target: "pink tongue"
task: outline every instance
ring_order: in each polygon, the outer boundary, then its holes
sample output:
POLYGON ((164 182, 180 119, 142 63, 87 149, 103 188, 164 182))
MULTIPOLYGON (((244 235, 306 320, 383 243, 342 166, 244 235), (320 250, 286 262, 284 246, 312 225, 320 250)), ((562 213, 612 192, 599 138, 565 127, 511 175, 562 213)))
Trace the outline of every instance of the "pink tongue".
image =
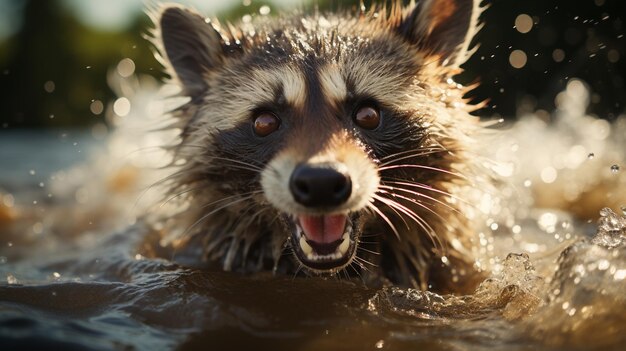
POLYGON ((344 232, 347 219, 347 216, 343 215, 311 216, 301 215, 298 217, 301 226, 305 234, 307 239, 319 243, 332 243, 341 239, 344 232))

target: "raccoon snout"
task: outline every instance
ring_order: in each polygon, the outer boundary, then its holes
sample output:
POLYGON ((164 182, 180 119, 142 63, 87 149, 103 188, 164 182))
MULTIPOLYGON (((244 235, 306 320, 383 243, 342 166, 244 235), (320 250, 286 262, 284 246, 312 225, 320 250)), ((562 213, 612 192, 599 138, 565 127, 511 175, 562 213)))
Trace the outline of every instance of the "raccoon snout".
POLYGON ((308 164, 300 164, 294 170, 290 178, 289 187, 295 201, 302 205, 313 208, 338 206, 344 204, 349 199, 352 192, 352 183, 350 176, 333 168, 316 166, 308 164))

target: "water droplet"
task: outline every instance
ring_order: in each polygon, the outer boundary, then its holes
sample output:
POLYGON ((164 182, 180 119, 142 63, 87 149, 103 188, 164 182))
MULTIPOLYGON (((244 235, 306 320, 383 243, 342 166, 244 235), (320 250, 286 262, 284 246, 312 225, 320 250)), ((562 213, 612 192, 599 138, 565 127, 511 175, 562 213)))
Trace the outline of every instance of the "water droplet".
POLYGON ((131 104, 129 100, 124 97, 118 98, 115 102, 113 107, 114 111, 118 116, 123 117, 127 116, 130 112, 131 108, 131 104))
POLYGON ((44 84, 44 89, 47 93, 51 93, 54 92, 55 88, 55 83, 52 81, 46 81, 44 84))
POLYGON ((526 65, 527 61, 527 56, 525 52, 521 50, 516 50, 512 51, 509 58, 509 62, 512 67, 519 69, 523 68, 526 65))
POLYGON ((134 73, 136 68, 135 64, 133 60, 129 58, 124 58, 118 63, 117 67, 117 71, 120 76, 124 78, 131 77, 134 73))
POLYGON ((262 15, 268 15, 271 11, 270 7, 266 5, 260 7, 259 12, 262 15))
POLYGON ((91 104, 90 105, 90 111, 95 115, 99 115, 103 112, 104 108, 104 107, 103 103, 99 100, 93 100, 91 104))
POLYGON ((611 172, 615 174, 619 172, 620 170, 620 166, 618 165, 615 165, 611 166, 611 172))
POLYGON ((626 206, 623 206, 619 209, 621 209, 623 215, 626 216, 626 206))
POLYGON ((558 174, 557 170, 553 167, 546 167, 541 171, 541 175, 540 176, 543 182, 547 184, 550 184, 555 182, 558 176, 558 174))
POLYGON ((553 60, 558 63, 563 61, 565 58, 565 54, 564 50, 558 48, 553 51, 552 56, 553 60))
POLYGON ((589 153, 588 155, 588 159, 590 159, 590 160, 595 158, 595 154, 593 153, 589 153))

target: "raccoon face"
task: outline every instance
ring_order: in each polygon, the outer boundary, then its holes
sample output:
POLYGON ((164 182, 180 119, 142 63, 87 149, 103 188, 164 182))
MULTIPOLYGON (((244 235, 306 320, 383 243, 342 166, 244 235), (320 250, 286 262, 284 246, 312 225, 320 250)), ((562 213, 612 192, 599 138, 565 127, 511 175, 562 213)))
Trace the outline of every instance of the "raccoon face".
MULTIPOLYGON (((172 6, 161 11, 157 33, 161 40, 158 44, 167 61, 172 75, 191 99, 181 114, 184 126, 182 148, 189 146, 187 157, 194 179, 204 178, 212 181, 211 197, 233 197, 259 209, 262 227, 271 231, 276 243, 289 242, 299 263, 313 272, 334 272, 350 264, 357 254, 363 232, 375 228, 396 228, 417 215, 408 202, 420 202, 412 191, 397 195, 405 200, 393 201, 384 180, 413 182, 427 187, 450 172, 450 161, 440 155, 431 157, 434 149, 447 152, 443 132, 437 129, 449 116, 438 115, 445 106, 433 96, 428 85, 429 80, 436 82, 465 60, 470 37, 475 26, 477 4, 470 0, 427 0, 406 9, 398 1, 390 11, 383 9, 353 14, 304 16, 266 20, 223 28, 186 9, 172 6), (415 167, 394 168, 393 162, 409 159, 415 167), (393 219, 381 206, 396 203, 389 208, 399 216, 393 219)), ((417 221, 421 230, 430 225, 417 221)))

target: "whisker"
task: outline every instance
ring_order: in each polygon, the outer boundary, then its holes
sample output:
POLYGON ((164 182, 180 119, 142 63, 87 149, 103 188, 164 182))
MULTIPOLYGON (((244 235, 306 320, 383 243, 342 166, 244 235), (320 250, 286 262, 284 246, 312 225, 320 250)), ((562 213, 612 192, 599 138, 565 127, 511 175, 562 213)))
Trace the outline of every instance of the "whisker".
POLYGON ((344 275, 347 281, 348 280, 349 282, 350 278, 350 277, 346 269, 344 267, 341 271, 344 275))
POLYGON ((191 188, 186 190, 178 193, 165 200, 162 204, 161 202, 160 208, 161 208, 171 201, 181 196, 191 192, 204 189, 210 187, 207 185, 205 185, 201 187, 191 188))
POLYGON ((252 191, 240 194, 236 194, 222 198, 212 202, 205 204, 202 205, 198 208, 202 209, 218 203, 239 197, 245 197, 246 201, 248 199, 252 199, 254 195, 262 194, 262 190, 254 190, 256 191, 252 191))
POLYGON ((300 263, 298 267, 293 275, 292 280, 295 280, 296 279, 298 275, 304 267, 304 265, 300 263))
POLYGON ((381 254, 380 252, 376 252, 372 250, 367 249, 363 247, 358 246, 357 250, 361 250, 374 255, 380 256, 381 254))
MULTIPOLYGON (((407 207, 403 206, 404 207, 418 218, 420 219, 420 222, 425 224, 430 230, 429 236, 436 238, 443 252, 447 252, 447 248, 441 240, 436 234, 433 229, 426 221, 413 211, 407 207)), ((447 220, 438 213, 421 203, 413 201, 413 199, 397 194, 392 194, 395 196, 404 199, 413 203, 428 211, 439 218, 444 224, 447 220)), ((397 202, 391 199, 388 199, 396 204, 401 205, 397 202)), ((432 242, 435 246, 436 248, 436 243, 432 242)), ((425 231, 427 229, 422 226, 425 231)))
MULTIPOLYGON (((220 166, 217 174, 223 174, 223 168, 232 169, 236 169, 245 170, 256 174, 261 172, 263 170, 252 165, 242 164, 239 162, 234 162, 234 160, 225 159, 220 161, 227 161, 225 162, 220 162, 219 166, 220 166), (232 161, 232 164, 227 163, 232 161)), ((200 165, 207 166, 208 169, 211 170, 216 168, 213 162, 215 160, 200 160, 199 163, 200 165)))
MULTIPOLYGON (((412 182, 408 182, 404 180, 397 181, 389 180, 384 180, 385 183, 408 186, 412 187, 426 190, 441 194, 462 202, 473 207, 475 206, 468 201, 464 199, 454 195, 448 192, 438 189, 432 187, 421 183, 412 182)), ((386 178, 389 179, 399 179, 397 178, 386 178)))
POLYGON ((410 226, 409 225, 404 218, 400 213, 398 213, 396 209, 392 207, 389 208, 396 213, 397 217, 401 219, 401 220, 405 225, 408 230, 410 230, 410 226))
POLYGON ((402 157, 395 158, 385 162, 380 165, 382 167, 390 165, 403 160, 415 158, 439 153, 443 152, 447 152, 447 150, 443 150, 439 149, 440 150, 435 150, 427 152, 423 152, 412 154, 406 155, 402 157))
MULTIPOLYGON (((360 238, 373 238, 381 236, 382 233, 378 232, 374 233, 365 233, 361 234, 360 238)), ((363 242, 362 239, 361 242, 363 242)))
POLYGON ((382 167, 379 168, 379 171, 383 171, 395 169, 406 168, 413 168, 424 169, 434 171, 451 175, 467 180, 469 179, 465 176, 459 173, 446 170, 434 167, 427 166, 421 165, 407 164, 403 164, 405 165, 393 165, 382 167))
MULTIPOLYGON (((192 229, 200 223, 207 219, 213 214, 219 211, 235 204, 250 200, 253 196, 249 196, 236 200, 235 200, 212 211, 204 215, 190 226, 183 234, 183 236, 184 236, 189 233, 192 229)), ((207 207, 207 206, 202 206, 202 208, 207 207)), ((212 203, 208 205, 209 206, 214 203, 212 203)))
MULTIPOLYGON (((364 263, 362 264, 367 264, 375 268, 379 267, 375 264, 366 260, 361 257, 355 256, 355 262, 364 263)), ((364 265, 363 267, 365 267, 364 265)))
POLYGON ((418 150, 415 149, 407 150, 388 155, 380 158, 381 161, 386 160, 388 160, 392 158, 404 155, 411 153, 427 152, 432 151, 447 151, 442 147, 430 147, 428 148, 422 148, 418 150))
POLYGON ((437 243, 441 244, 440 246, 443 251, 443 246, 438 237, 435 233, 434 230, 425 220, 403 205, 391 199, 376 195, 374 197, 385 204, 390 207, 396 207, 400 211, 407 215, 410 218, 414 220, 416 224, 420 226, 430 238, 434 246, 437 247, 437 243))
POLYGON ((372 241, 370 241, 360 240, 359 243, 364 244, 368 244, 373 245, 378 244, 378 242, 372 241))
MULTIPOLYGON (((264 212, 269 210, 269 207, 265 207, 263 208, 252 215, 251 218, 250 223, 252 223, 257 217, 261 217, 259 216, 264 213, 264 212)), ((256 204, 255 205, 256 207, 256 204)))
MULTIPOLYGON (((257 172, 263 171, 263 165, 258 164, 255 160, 241 160, 233 158, 211 155, 199 159, 201 164, 210 164, 211 161, 216 160, 231 162, 246 167, 245 169, 257 172)), ((185 147, 207 149, 207 146, 188 144, 184 144, 180 147, 185 147)), ((242 156, 234 153, 229 153, 235 156, 242 156)), ((224 150, 220 150, 223 152, 228 153, 224 150)))
POLYGON ((430 210, 429 208, 415 199, 407 197, 394 193, 395 190, 415 195, 419 197, 423 197, 429 200, 431 200, 442 205, 450 210, 454 212, 461 213, 459 210, 437 199, 423 194, 415 191, 413 191, 399 187, 395 187, 382 185, 379 185, 379 188, 387 189, 396 196, 405 199, 422 207, 428 210, 430 210))
POLYGON ((377 214, 387 223, 394 233, 399 241, 401 241, 401 237, 399 233, 395 227, 392 223, 388 218, 388 217, 384 215, 382 211, 377 208, 373 203, 369 203, 368 206, 370 208, 377 214))
POLYGON ((346 267, 347 270, 347 267, 351 268, 354 272, 359 278, 364 285, 365 283, 365 281, 360 272, 354 266, 355 263, 357 263, 353 261, 351 264, 346 267))

